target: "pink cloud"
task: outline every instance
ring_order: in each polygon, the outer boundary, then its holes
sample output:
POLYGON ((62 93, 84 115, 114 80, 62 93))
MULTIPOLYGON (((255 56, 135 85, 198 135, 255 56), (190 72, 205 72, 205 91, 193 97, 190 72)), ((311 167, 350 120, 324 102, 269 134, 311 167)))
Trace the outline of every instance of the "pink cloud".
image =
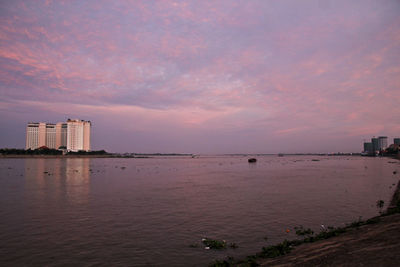
POLYGON ((397 15, 398 5, 388 2, 377 7, 369 2, 339 2, 323 10, 317 5, 281 2, 273 3, 262 1, 243 2, 219 1, 198 1, 114 2, 80 3, 49 1, 44 3, 14 2, 5 2, 0 20, 0 101, 6 104, 7 112, 13 112, 24 106, 40 113, 69 114, 71 108, 101 121, 106 118, 130 132, 140 131, 155 135, 167 127, 173 137, 173 129, 180 129, 194 138, 197 132, 207 133, 213 129, 222 136, 234 136, 234 143, 251 134, 255 142, 266 143, 269 138, 282 138, 281 145, 291 138, 327 136, 333 140, 335 135, 354 137, 386 131, 395 135, 399 113, 397 100, 400 96, 400 70, 397 65, 400 60, 400 21, 397 15), (131 126, 123 126, 125 121, 131 126))

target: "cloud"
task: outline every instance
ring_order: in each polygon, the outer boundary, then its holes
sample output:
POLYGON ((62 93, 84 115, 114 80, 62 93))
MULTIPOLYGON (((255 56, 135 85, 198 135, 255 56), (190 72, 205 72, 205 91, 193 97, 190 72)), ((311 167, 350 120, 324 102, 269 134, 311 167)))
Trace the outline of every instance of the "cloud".
MULTIPOLYGON (((22 110, 27 111, 26 120, 46 111, 61 115, 73 113, 79 117, 79 112, 102 122, 106 118, 129 134, 139 130, 148 134, 170 130, 169 136, 176 139, 195 140, 198 132, 216 132, 211 136, 216 140, 246 140, 241 147, 251 149, 257 146, 244 137, 251 135, 255 142, 268 142, 267 136, 282 145, 291 138, 328 136, 333 142, 335 133, 351 137, 369 134, 396 134, 393 122, 399 118, 397 99, 400 95, 399 63, 400 59, 400 6, 396 0, 377 5, 374 1, 336 1, 323 4, 318 1, 299 3, 292 1, 269 2, 265 1, 159 1, 127 2, 123 1, 73 2, 48 1, 44 2, 3 1, 0 10, 0 100, 4 105, 0 112, 10 115, 22 110), (183 138, 178 130, 187 132, 183 138)), ((324 145, 328 149, 335 146, 324 145)))

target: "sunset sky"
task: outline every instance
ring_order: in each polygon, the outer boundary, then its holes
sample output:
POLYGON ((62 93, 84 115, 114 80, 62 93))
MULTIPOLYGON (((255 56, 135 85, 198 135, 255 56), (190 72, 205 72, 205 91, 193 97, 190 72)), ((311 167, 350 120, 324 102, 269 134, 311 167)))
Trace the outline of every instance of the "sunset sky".
POLYGON ((392 138, 400 136, 400 0, 269 1, 265 0, 218 1, 21 1, 0 1, 0 147, 24 147, 26 122, 56 122, 77 118, 92 121, 92 148, 116 152, 238 153, 264 153, 361 151, 363 139, 385 134, 392 144, 392 138))

